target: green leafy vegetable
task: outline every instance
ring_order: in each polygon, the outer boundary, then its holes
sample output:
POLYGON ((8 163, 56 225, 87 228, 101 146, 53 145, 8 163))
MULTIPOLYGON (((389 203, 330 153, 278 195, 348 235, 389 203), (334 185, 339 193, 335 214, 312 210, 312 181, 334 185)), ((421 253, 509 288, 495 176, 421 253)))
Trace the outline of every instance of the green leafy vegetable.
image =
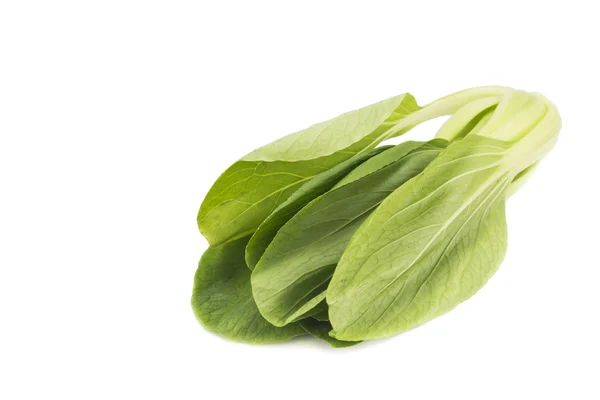
POLYGON ((541 95, 502 87, 483 87, 458 92, 420 107, 411 95, 401 95, 343 115, 282 138, 246 155, 223 173, 210 190, 198 212, 198 226, 211 245, 202 258, 196 274, 192 304, 198 319, 209 329, 231 339, 251 343, 274 343, 307 333, 328 342, 332 347, 347 347, 363 341, 397 334, 445 313, 475 294, 499 268, 508 245, 504 202, 524 184, 556 142, 562 121, 555 106, 541 95), (375 147, 388 138, 398 136, 425 120, 450 115, 430 142, 406 142, 394 147, 375 147))
POLYGON ((325 291, 341 255, 353 234, 374 208, 399 186, 422 171, 440 152, 446 143, 439 139, 430 143, 416 145, 412 142, 399 145, 376 156, 359 166, 353 175, 357 180, 345 184, 325 194, 308 204, 280 229, 255 268, 251 278, 254 297, 261 313, 268 321, 277 326, 282 326, 297 320, 325 299, 325 291))
POLYGON ((202 256, 195 276, 192 303, 195 314, 205 327, 212 331, 232 340, 250 343, 273 343, 282 342, 306 332, 297 324, 291 324, 282 328, 275 327, 266 321, 260 314, 252 297, 250 282, 250 271, 245 264, 244 257, 244 250, 249 238, 247 237, 232 242, 209 248, 202 256))

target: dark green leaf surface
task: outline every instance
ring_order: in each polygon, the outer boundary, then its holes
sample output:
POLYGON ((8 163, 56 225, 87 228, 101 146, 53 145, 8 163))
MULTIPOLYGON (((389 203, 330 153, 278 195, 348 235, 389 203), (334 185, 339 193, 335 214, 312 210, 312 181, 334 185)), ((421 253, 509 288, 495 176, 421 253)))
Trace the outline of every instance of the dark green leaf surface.
POLYGON ((405 131, 393 130, 398 122, 420 109, 411 95, 405 94, 347 113, 282 138, 247 155, 227 169, 216 181, 201 205, 197 219, 199 229, 212 246, 251 234, 267 217, 273 211, 293 193, 312 177, 335 166, 359 153, 372 148, 389 136, 399 135, 405 131))
POLYGON ((261 224, 252 236, 246 248, 246 262, 249 268, 253 269, 279 229, 303 207, 315 198, 323 194, 332 188, 338 181, 355 168, 365 161, 391 147, 392 146, 384 146, 359 154, 316 176, 305 183, 285 201, 276 208, 261 224))
MULTIPOLYGON (((388 146, 384 155, 377 157, 371 157, 359 166, 352 170, 337 183, 334 187, 334 189, 355 181, 380 169, 400 159, 412 151, 422 146, 425 142, 411 141, 407 141, 395 146, 388 146)), ((443 147, 447 141, 441 140, 430 142, 434 145, 439 144, 443 147)))
MULTIPOLYGON (((399 145, 380 154, 371 159, 381 158, 388 161, 381 163, 370 163, 373 169, 364 175, 358 175, 359 179, 333 190, 314 200, 301 210, 287 223, 281 228, 258 263, 252 274, 253 295, 261 313, 267 320, 277 326, 283 326, 298 319, 324 300, 327 286, 341 255, 355 231, 373 210, 394 190, 408 180, 422 171, 440 152, 445 141, 437 141, 426 143, 407 154, 398 151, 404 144, 399 145), (405 154, 392 162, 397 154, 405 154)), ((411 142, 407 146, 414 146, 411 142)))
POLYGON ((329 321, 328 311, 328 307, 327 310, 319 312, 319 313, 313 315, 312 318, 316 319, 318 321, 329 321))
POLYGON ((470 134, 464 139, 450 145, 424 172, 401 187, 388 197, 355 234, 342 256, 327 292, 330 319, 334 329, 333 335, 340 340, 367 340, 393 335, 425 322, 448 311, 477 292, 494 273, 502 261, 506 248, 506 225, 504 207, 506 189, 514 177, 504 162, 509 143, 470 134))
POLYGON ((266 321, 260 314, 252 297, 250 282, 250 270, 246 267, 244 259, 244 248, 250 238, 246 237, 232 242, 209 248, 202 256, 195 277, 192 301, 192 307, 197 317, 206 328, 229 339, 249 343, 274 343, 286 341, 293 337, 304 334, 304 330, 297 324, 291 324, 282 328, 275 327, 266 321))

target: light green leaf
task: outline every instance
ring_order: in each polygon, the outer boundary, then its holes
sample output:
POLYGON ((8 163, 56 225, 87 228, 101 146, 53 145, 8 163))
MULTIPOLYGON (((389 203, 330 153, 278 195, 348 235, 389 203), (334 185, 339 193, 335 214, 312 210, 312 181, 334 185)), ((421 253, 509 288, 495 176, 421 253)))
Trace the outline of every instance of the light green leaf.
POLYGON ((290 134, 254 151, 241 158, 245 161, 295 161, 310 160, 326 156, 354 147, 354 151, 359 151, 365 148, 364 144, 355 148, 356 144, 365 139, 370 143, 389 131, 398 121, 419 109, 413 96, 409 94, 402 94, 356 110, 345 113, 335 118, 314 125, 301 131, 290 134))
POLYGON ((336 183, 352 170, 365 161, 391 147, 392 146, 383 146, 367 152, 361 153, 316 176, 305 183, 282 203, 262 222, 251 238, 246 248, 246 262, 249 268, 253 269, 279 229, 303 207, 315 198, 330 190, 336 183))
POLYGON ((295 321, 323 301, 328 284, 341 255, 355 231, 375 208, 391 193, 399 186, 422 171, 440 152, 445 141, 438 140, 431 143, 426 143, 406 154, 402 150, 403 145, 414 149, 414 143, 401 144, 370 159, 374 161, 378 158, 385 160, 360 165, 373 168, 365 174, 358 174, 359 179, 331 191, 314 200, 302 209, 280 229, 256 266, 251 277, 254 298, 262 315, 270 322, 277 326, 282 326, 295 321), (397 155, 403 155, 398 160, 397 155))
POLYGON ((250 237, 240 239, 210 248, 202 256, 195 277, 192 301, 192 307, 197 317, 206 328, 229 339, 249 343, 274 343, 286 341, 293 337, 304 334, 304 330, 297 324, 291 324, 282 328, 275 327, 266 321, 260 314, 252 297, 250 282, 250 270, 246 267, 244 259, 244 249, 250 237))
MULTIPOLYGON (((210 190, 200 208, 197 220, 200 231, 212 245, 248 235, 255 231, 271 212, 306 182, 314 176, 333 167, 359 153, 374 147, 387 137, 396 136, 412 127, 398 123, 419 109, 414 98, 408 93, 341 115, 333 119, 313 126, 285 137, 250 153, 234 164, 221 175, 210 190)), ((421 120, 406 122, 415 125, 421 120)))
POLYGON ((330 320, 334 329, 332 335, 341 340, 367 340, 393 335, 423 323, 448 311, 477 292, 494 273, 502 261, 506 248, 506 224, 504 210, 506 190, 515 175, 505 163, 510 143, 475 135, 469 135, 464 139, 453 143, 419 175, 402 186, 387 198, 355 234, 343 254, 327 292, 330 320))
POLYGON ((299 322, 300 325, 306 332, 315 337, 325 341, 330 344, 331 347, 336 348, 341 348, 350 347, 355 345, 361 343, 360 341, 344 341, 338 340, 330 336, 329 333, 332 328, 330 323, 326 321, 320 321, 316 319, 312 318, 308 318, 303 320, 299 322))

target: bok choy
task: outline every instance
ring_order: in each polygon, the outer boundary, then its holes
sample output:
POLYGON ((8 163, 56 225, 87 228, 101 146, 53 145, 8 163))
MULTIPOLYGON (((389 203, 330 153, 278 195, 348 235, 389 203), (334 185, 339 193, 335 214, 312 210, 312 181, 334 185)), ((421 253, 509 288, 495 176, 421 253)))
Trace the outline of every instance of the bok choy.
POLYGON ((441 315, 472 296, 490 279, 502 262, 508 244, 504 202, 523 185, 555 143, 562 123, 556 107, 540 94, 500 87, 481 87, 458 92, 421 107, 410 94, 404 94, 340 116, 279 139, 244 156, 224 172, 209 191, 198 212, 198 226, 210 245, 198 267, 192 300, 194 311, 205 327, 232 340, 253 343, 281 342, 306 333, 324 340, 334 347, 347 347, 363 341, 397 334, 441 315), (387 139, 401 135, 422 122, 442 116, 449 116, 431 142, 405 142, 395 146, 378 146, 387 139))

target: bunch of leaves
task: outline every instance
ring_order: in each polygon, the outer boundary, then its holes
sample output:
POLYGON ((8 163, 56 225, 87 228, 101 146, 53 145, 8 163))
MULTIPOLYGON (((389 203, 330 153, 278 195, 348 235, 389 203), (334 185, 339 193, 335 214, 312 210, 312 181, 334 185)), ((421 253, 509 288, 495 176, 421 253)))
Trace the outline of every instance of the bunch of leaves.
POLYGON ((198 226, 211 245, 201 259, 195 278, 192 306, 198 318, 208 329, 234 340, 251 343, 276 343, 307 333, 336 347, 345 347, 402 332, 445 313, 477 292, 500 266, 507 247, 505 200, 526 181, 539 161, 554 146, 561 122, 556 108, 542 95, 500 87, 485 87, 458 92, 420 108, 410 94, 404 94, 340 116, 284 137, 252 152, 226 170, 210 189, 198 212, 198 226), (376 147, 383 141, 402 134, 423 121, 451 114, 432 141, 376 147))

